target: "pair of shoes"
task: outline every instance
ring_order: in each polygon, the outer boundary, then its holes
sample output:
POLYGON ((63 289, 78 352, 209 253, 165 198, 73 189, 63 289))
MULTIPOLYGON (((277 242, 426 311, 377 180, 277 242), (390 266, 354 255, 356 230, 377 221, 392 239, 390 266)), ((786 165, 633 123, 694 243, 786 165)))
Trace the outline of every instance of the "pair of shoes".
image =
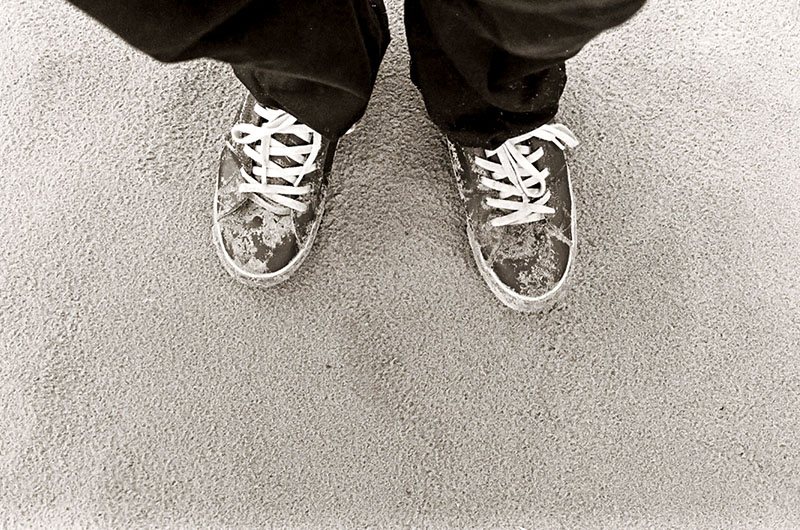
MULTIPOLYGON (((528 133, 508 140, 496 149, 471 148, 446 140, 455 178, 466 212, 468 239, 480 274, 500 301, 514 310, 529 312, 547 310, 560 298, 575 255, 575 216, 570 179, 563 150, 579 143, 564 125, 546 124, 528 133)), ((322 220, 336 141, 325 138, 284 111, 259 105, 249 94, 244 102, 222 154, 214 200, 213 239, 223 266, 236 280, 256 287, 272 286, 289 278, 307 256, 322 220)))

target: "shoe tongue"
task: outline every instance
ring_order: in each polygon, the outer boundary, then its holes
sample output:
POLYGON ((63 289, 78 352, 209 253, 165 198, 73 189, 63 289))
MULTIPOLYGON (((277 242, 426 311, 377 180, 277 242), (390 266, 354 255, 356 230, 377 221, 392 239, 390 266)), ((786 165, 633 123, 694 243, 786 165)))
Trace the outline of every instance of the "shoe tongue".
MULTIPOLYGON (((279 142, 287 146, 306 145, 308 142, 292 134, 279 133, 273 135, 273 138, 279 142)), ((270 160, 280 166, 286 168, 300 165, 293 159, 283 156, 270 156, 270 160)), ((263 124, 265 120, 259 116, 258 123, 259 126, 263 124)))
MULTIPOLYGON (((289 147, 293 146, 306 145, 308 142, 292 134, 275 134, 274 137, 276 140, 289 147)), ((290 158, 283 156, 277 157, 271 156, 270 159, 281 167, 290 167, 303 165, 290 158)))
MULTIPOLYGON (((292 134, 280 133, 272 135, 274 139, 287 146, 292 146, 305 145, 310 142, 292 134)), ((282 156, 269 156, 270 161, 284 168, 293 167, 303 165, 288 157, 282 156)), ((240 153, 240 157, 242 166, 248 174, 252 175, 255 163, 250 157, 240 153)), ((287 184, 287 182, 279 178, 268 178, 267 180, 275 184, 287 184)), ((251 122, 259 126, 263 124, 265 120, 256 114, 255 119, 251 122)), ((237 146, 237 152, 241 151, 241 147, 237 146)))

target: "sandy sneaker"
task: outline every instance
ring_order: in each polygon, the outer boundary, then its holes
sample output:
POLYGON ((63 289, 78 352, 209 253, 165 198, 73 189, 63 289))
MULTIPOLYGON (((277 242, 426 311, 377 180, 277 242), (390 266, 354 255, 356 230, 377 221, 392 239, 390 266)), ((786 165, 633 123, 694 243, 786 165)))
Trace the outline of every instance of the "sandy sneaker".
POLYGON ((479 270, 492 291, 506 306, 519 311, 541 311, 551 308, 562 292, 574 258, 576 243, 574 203, 564 149, 578 145, 576 137, 564 125, 546 124, 529 133, 509 139, 496 149, 463 147, 447 139, 449 151, 458 188, 466 209, 468 239, 479 270))
POLYGON ((241 109, 221 157, 213 209, 214 220, 213 235, 218 253, 224 267, 235 279, 252 286, 271 286, 287 279, 301 264, 307 255, 315 237, 324 211, 328 177, 335 149, 335 142, 326 139, 285 111, 262 106, 249 94, 241 109))

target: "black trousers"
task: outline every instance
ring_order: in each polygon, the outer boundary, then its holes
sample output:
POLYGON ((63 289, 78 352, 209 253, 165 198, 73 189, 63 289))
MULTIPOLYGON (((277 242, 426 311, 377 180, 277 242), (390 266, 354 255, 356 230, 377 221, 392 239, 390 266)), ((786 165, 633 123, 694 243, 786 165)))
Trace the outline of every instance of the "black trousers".
MULTIPOLYGON (((70 0, 134 46, 158 60, 170 62, 207 57, 231 63, 237 76, 262 104, 278 105, 327 137, 338 137, 362 116, 368 102, 381 61, 390 39, 387 19, 382 0, 70 0)), ((556 113, 566 79, 564 61, 578 52, 588 41, 602 31, 627 20, 641 7, 645 0, 405 0, 405 22, 411 58, 411 78, 421 92, 431 118, 446 135, 466 145, 490 147, 549 121, 556 113)))

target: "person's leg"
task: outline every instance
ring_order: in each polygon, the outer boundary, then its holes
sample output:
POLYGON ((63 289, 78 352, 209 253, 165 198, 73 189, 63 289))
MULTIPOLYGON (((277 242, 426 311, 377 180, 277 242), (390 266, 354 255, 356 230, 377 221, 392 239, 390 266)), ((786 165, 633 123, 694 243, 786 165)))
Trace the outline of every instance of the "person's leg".
POLYGON ((448 137, 466 146, 497 146, 510 137, 532 130, 555 116, 566 79, 564 61, 578 53, 585 44, 599 33, 630 18, 643 4, 645 0, 449 0, 406 0, 406 27, 411 57, 411 75, 422 94, 431 118, 448 137))
POLYGON ((576 252, 575 206, 564 150, 577 145, 577 139, 564 125, 552 124, 566 80, 564 61, 578 52, 594 35, 627 19, 643 4, 643 0, 406 0, 406 26, 412 60, 412 79, 419 86, 431 118, 445 133, 456 182, 466 210, 468 237, 478 269, 494 294, 508 307, 523 311, 541 311, 550 308, 560 298, 576 252))
POLYGON ((360 118, 366 108, 381 60, 389 41, 388 23, 382 0, 71 0, 134 46, 157 59, 169 62, 206 57, 233 64, 235 74, 249 89, 221 155, 213 206, 213 238, 223 266, 234 278, 249 285, 270 286, 287 279, 302 264, 314 240, 324 211, 328 179, 338 138, 360 118))
POLYGON ((335 138, 342 135, 363 114, 370 96, 380 63, 389 41, 388 23, 381 0, 227 0, 223 1, 205 0, 186 1, 180 0, 69 0, 108 27, 133 46, 161 61, 170 62, 206 57, 233 64, 236 75, 261 104, 283 108, 326 137, 335 138))

